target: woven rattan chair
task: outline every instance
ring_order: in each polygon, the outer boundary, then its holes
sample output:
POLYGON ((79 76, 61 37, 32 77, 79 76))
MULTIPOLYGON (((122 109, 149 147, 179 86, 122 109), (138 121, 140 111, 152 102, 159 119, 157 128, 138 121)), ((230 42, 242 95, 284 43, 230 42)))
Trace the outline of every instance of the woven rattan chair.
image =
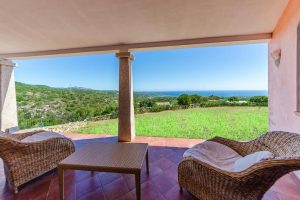
POLYGON ((35 131, 19 134, 6 134, 0 136, 0 156, 3 160, 6 178, 9 184, 16 194, 18 191, 18 187, 27 182, 57 167, 57 164, 62 160, 75 151, 74 145, 72 141, 64 137, 57 137, 41 141, 35 142, 31 142, 27 143, 20 141, 27 137, 38 133, 43 131, 35 131))
POLYGON ((201 200, 256 200, 261 199, 265 193, 279 178, 288 173, 296 170, 300 170, 300 135, 286 132, 269 132, 256 139, 248 142, 239 142, 218 137, 211 139, 211 141, 218 142, 228 146, 233 149, 242 156, 258 151, 266 150, 271 152, 275 155, 274 159, 265 160, 258 163, 241 172, 230 172, 219 169, 191 157, 188 157, 182 160, 178 168, 178 176, 180 188, 184 188, 201 200))

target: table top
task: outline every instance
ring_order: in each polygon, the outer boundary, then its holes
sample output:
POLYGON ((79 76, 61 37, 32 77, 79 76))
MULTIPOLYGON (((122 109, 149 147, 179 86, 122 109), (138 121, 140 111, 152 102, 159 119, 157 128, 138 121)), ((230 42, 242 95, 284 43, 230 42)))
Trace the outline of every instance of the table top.
POLYGON ((59 163, 60 167, 72 169, 93 170, 113 171, 128 170, 140 170, 144 161, 148 148, 148 144, 144 143, 123 143, 101 142, 94 142, 86 145, 82 148, 72 154, 59 163))

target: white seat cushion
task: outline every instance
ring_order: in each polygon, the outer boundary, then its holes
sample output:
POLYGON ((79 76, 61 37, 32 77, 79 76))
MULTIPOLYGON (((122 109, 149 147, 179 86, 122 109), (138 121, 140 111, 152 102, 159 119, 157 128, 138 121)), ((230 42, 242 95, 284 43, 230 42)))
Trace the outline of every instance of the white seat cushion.
POLYGON ((29 136, 20 141, 25 142, 36 142, 45 140, 53 138, 64 138, 64 136, 58 133, 54 132, 53 132, 43 131, 45 132, 40 132, 35 134, 31 136, 29 136))
POLYGON ((196 145, 190 149, 189 149, 184 153, 183 157, 192 157, 208 164, 214 167, 227 171, 233 171, 233 167, 235 162, 239 159, 243 157, 240 155, 235 151, 229 147, 220 143, 210 141, 206 141, 204 142, 196 145))
POLYGON ((244 171, 245 170, 255 164, 267 159, 271 159, 275 157, 274 154, 268 151, 259 151, 254 153, 253 153, 239 159, 234 163, 234 167, 233 171, 238 172, 244 171))

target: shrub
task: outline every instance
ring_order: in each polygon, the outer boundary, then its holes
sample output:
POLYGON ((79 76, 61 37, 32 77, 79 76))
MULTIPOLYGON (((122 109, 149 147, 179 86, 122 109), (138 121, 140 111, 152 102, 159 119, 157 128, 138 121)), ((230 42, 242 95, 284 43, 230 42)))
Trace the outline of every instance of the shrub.
POLYGON ((204 97, 202 95, 199 101, 199 104, 203 103, 208 102, 209 98, 208 100, 208 97, 204 97))
POLYGON ((264 106, 268 104, 268 97, 266 96, 254 96, 249 99, 250 102, 255 104, 256 105, 262 105, 264 106))
POLYGON ((166 110, 170 110, 170 106, 168 105, 158 106, 160 105, 155 105, 149 110, 152 112, 160 112, 166 110))
POLYGON ((155 104, 153 100, 148 98, 146 99, 145 99, 140 102, 139 103, 139 107, 153 107, 154 103, 155 104))
POLYGON ((201 96, 196 94, 194 94, 190 96, 191 102, 193 104, 198 104, 200 102, 201 98, 201 96))
POLYGON ((189 106, 191 104, 191 100, 190 96, 186 94, 181 94, 183 95, 180 95, 177 99, 179 105, 185 106, 189 106))

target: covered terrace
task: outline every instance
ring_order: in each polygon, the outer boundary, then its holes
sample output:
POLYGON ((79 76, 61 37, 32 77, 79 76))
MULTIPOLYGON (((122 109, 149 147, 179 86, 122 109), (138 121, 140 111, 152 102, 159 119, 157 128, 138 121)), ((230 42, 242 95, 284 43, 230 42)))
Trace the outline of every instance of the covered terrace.
MULTIPOLYGON (((142 177, 142 199, 195 199, 187 192, 179 193, 177 182, 177 166, 184 150, 199 141, 158 138, 154 139, 135 136, 132 77, 132 64, 134 60, 131 52, 163 49, 199 47, 267 42, 269 46, 268 58, 269 82, 269 131, 286 131, 300 134, 300 29, 298 25, 300 21, 300 0, 209 0, 193 0, 184 2, 179 0, 155 1, 146 0, 142 1, 137 0, 113 1, 109 0, 71 1, 54 0, 50 1, 31 0, 23 1, 9 1, 1 0, 0 26, 0 130, 12 133, 18 126, 13 60, 86 54, 115 53, 119 63, 119 126, 118 137, 105 137, 94 139, 89 138, 85 135, 67 135, 75 141, 76 149, 90 141, 148 142, 150 146, 150 157, 151 175, 142 177)), ((131 177, 103 173, 95 174, 75 171, 66 174, 68 185, 66 199, 134 199, 134 188, 131 183, 131 177)), ((1 163, 0 182, 0 199, 58 199, 58 187, 56 170, 51 172, 29 183, 15 196, 7 187, 1 163)), ((278 181, 266 194, 264 199, 300 199, 300 176, 295 173, 290 173, 278 181)))

